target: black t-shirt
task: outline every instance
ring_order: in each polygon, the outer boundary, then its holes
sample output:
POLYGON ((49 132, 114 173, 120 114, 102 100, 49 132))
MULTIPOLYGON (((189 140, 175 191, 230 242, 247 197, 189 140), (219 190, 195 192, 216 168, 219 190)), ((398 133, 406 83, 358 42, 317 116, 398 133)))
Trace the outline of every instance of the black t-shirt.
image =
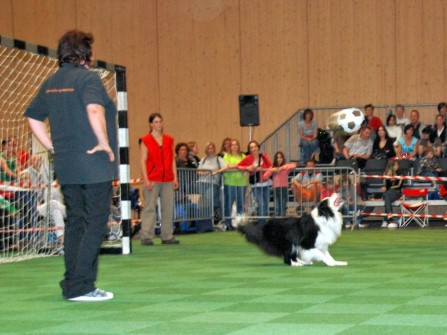
POLYGON ((98 74, 88 70, 82 66, 73 64, 63 63, 61 68, 52 76, 44 82, 37 95, 25 112, 25 116, 42 122, 49 118, 52 141, 55 149, 54 165, 56 174, 61 184, 91 184, 114 180, 118 178, 118 151, 116 117, 117 113, 115 105, 107 93, 98 74), (105 152, 98 152, 90 155, 85 152, 98 144, 97 139, 89 122, 86 108, 88 104, 98 104, 104 107, 107 126, 107 132, 110 145, 115 154, 115 162, 110 162, 108 156, 105 152))

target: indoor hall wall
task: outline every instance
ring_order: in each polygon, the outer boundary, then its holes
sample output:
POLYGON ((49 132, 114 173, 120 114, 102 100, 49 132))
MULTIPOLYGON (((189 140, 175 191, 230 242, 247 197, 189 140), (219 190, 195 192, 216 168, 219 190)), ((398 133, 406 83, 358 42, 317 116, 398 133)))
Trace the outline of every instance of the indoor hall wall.
POLYGON ((158 1, 159 85, 160 110, 166 118, 165 127, 177 140, 182 142, 197 141, 200 149, 200 156, 204 154, 205 143, 213 140, 219 150, 222 139, 227 136, 241 138, 242 130, 239 125, 238 97, 241 85, 240 70, 240 25, 239 0, 213 1, 187 1, 165 0, 158 1))
POLYGON ((446 80, 447 76, 447 23, 446 19, 447 2, 443 0, 402 0, 396 2, 396 101, 420 103, 445 101, 447 96, 446 80))
MULTIPOLYGON (((129 115, 128 121, 129 125, 131 177, 135 178, 140 176, 138 138, 148 131, 147 118, 150 112, 159 110, 158 66, 156 0, 135 0, 129 1, 109 0, 0 0, 0 34, 6 36, 57 49, 57 39, 67 30, 75 28, 92 32, 95 37, 94 50, 96 58, 110 63, 122 65, 127 68, 128 103, 129 115)), ((168 130, 175 135, 172 125, 168 130)))
POLYGON ((312 0, 309 4, 309 70, 310 74, 309 105, 314 106, 354 105, 361 106, 370 103, 376 104, 389 103, 394 103, 395 97, 395 31, 394 24, 395 16, 394 1, 388 1, 351 0, 338 1, 312 0))
POLYGON ((242 93, 256 93, 260 94, 261 126, 255 129, 254 138, 261 140, 301 106, 321 106, 436 102, 446 100, 446 1, 438 0, 155 0, 0 0, 0 34, 55 48, 59 36, 68 29, 75 28, 92 31, 96 37, 95 58, 126 66, 128 86, 131 176, 140 176, 137 139, 147 131, 147 115, 158 110, 164 115, 166 131, 180 141, 196 140, 200 145, 202 155, 205 141, 213 140, 219 146, 223 136, 238 137, 245 148, 249 129, 239 127, 238 95, 242 93))
POLYGON ((255 128, 254 139, 261 140, 300 107, 309 105, 309 74, 307 1, 286 0, 274 1, 268 1, 247 0, 241 2, 240 14, 241 20, 240 28, 241 42, 241 50, 240 54, 241 62, 241 93, 254 93, 259 94, 260 119, 261 126, 255 128))

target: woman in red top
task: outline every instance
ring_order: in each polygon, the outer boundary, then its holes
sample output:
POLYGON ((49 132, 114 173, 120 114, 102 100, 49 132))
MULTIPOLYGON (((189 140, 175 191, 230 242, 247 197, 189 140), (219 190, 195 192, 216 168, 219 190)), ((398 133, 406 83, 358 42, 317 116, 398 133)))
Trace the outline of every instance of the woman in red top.
POLYGON ((297 164, 295 163, 287 163, 283 152, 279 151, 275 154, 273 165, 271 169, 265 173, 264 178, 268 178, 273 175, 272 180, 273 184, 272 187, 274 199, 275 207, 275 216, 285 216, 286 214, 289 190, 289 184, 288 177, 291 171, 296 168, 297 164))
POLYGON ((156 205, 158 197, 160 197, 161 211, 161 234, 162 244, 177 244, 180 242, 173 237, 174 189, 178 189, 177 170, 176 163, 174 157, 174 139, 170 136, 163 133, 163 117, 158 113, 154 113, 149 116, 150 132, 141 138, 140 148, 141 158, 141 169, 143 177, 143 190, 145 202, 142 214, 141 245, 153 245, 153 239, 155 236, 156 214, 156 205))
MULTIPOLYGON (((265 178, 266 170, 271 168, 272 164, 268 155, 264 153, 260 153, 260 147, 257 141, 249 141, 248 148, 250 154, 240 161, 237 166, 237 169, 250 172, 250 176, 249 180, 252 187, 252 191, 257 203, 257 215, 261 217, 267 217, 269 214, 268 210, 269 198, 269 190, 270 182, 268 178, 265 178)), ((261 224, 265 223, 265 218, 257 221, 261 224)))

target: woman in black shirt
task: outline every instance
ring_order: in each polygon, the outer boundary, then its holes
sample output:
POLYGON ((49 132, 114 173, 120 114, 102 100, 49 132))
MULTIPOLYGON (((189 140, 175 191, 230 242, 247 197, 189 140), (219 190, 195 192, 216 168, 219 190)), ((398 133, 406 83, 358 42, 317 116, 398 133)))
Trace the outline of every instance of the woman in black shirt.
POLYGON ((393 139, 389 137, 386 128, 383 126, 379 126, 377 130, 377 135, 375 139, 373 144, 373 148, 371 158, 378 159, 389 159, 396 156, 396 154, 393 143, 393 139))

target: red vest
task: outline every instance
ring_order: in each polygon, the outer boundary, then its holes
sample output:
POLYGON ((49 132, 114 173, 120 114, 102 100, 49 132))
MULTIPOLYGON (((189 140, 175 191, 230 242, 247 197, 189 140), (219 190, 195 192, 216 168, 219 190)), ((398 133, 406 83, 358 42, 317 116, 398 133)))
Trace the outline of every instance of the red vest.
POLYGON ((174 173, 172 168, 174 156, 174 139, 168 135, 163 134, 163 141, 161 147, 150 133, 142 137, 142 141, 145 145, 147 149, 146 171, 149 181, 156 182, 172 182, 174 179, 174 173))

